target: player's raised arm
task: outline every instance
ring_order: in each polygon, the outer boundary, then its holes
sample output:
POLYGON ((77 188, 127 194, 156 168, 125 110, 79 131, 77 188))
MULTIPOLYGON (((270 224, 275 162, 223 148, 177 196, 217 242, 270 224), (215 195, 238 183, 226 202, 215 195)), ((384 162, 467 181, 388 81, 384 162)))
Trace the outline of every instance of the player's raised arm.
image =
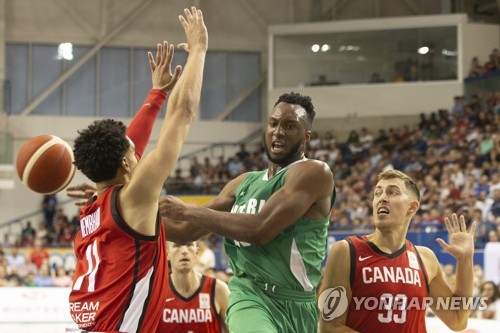
POLYGON ((152 88, 142 106, 132 120, 127 129, 127 135, 135 145, 136 150, 135 153, 137 159, 140 160, 147 146, 157 116, 166 98, 169 91, 173 89, 180 76, 182 67, 177 65, 172 75, 171 68, 174 54, 173 50, 167 49, 166 62, 166 67, 163 75, 155 75, 156 67, 160 62, 159 56, 162 54, 158 48, 157 53, 157 58, 155 61, 149 51, 148 56, 152 79, 152 88))
MULTIPOLYGON (((154 233, 154 223, 142 223, 142 221, 155 221, 155 216, 149 216, 158 203, 158 198, 163 184, 176 163, 183 143, 186 138, 200 101, 201 90, 205 60, 208 43, 208 36, 201 11, 192 6, 191 10, 185 9, 184 16, 179 17, 186 36, 187 42, 179 45, 190 53, 181 76, 173 90, 167 106, 167 112, 161 128, 157 145, 143 160, 134 171, 130 181, 123 190, 120 196, 123 202, 122 209, 127 221, 137 221, 133 228, 146 234, 154 233)), ((150 55, 150 61, 154 61, 154 70, 153 75, 165 79, 169 76, 168 47, 172 53, 174 48, 164 41, 164 45, 158 47, 156 61, 150 55)))
POLYGON ((469 230, 467 231, 464 217, 452 214, 452 221, 445 217, 445 222, 449 235, 449 244, 441 239, 437 239, 443 249, 451 255, 457 260, 456 273, 456 282, 453 291, 444 278, 441 267, 434 253, 428 249, 423 247, 419 248, 422 254, 429 275, 429 294, 433 299, 431 307, 434 312, 450 329, 458 331, 466 328, 468 320, 471 311, 461 303, 460 309, 448 309, 436 306, 439 298, 448 299, 454 297, 461 300, 470 299, 473 295, 473 265, 474 243, 474 235, 477 223, 473 222, 469 230))

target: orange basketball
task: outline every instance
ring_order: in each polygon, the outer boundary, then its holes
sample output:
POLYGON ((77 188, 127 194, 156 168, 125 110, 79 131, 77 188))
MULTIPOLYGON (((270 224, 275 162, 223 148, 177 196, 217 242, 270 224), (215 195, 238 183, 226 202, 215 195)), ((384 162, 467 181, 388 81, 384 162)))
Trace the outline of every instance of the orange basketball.
POLYGON ((43 194, 53 194, 62 190, 72 181, 76 169, 73 163, 74 157, 72 149, 69 144, 57 136, 49 135, 41 135, 29 139, 21 148, 17 156, 16 165, 18 176, 27 187, 36 192, 43 194))

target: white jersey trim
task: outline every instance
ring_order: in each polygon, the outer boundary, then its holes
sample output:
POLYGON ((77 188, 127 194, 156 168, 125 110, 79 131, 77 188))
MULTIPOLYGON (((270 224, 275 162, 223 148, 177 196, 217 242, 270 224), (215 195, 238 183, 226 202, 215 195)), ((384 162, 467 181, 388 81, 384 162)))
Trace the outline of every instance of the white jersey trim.
POLYGON ((145 303, 148 298, 148 296, 151 278, 155 267, 151 267, 144 278, 137 282, 135 286, 132 299, 128 308, 125 313, 123 321, 119 328, 119 331, 124 332, 137 332, 139 322, 144 310, 145 303))
MULTIPOLYGON (((275 176, 284 171, 290 168, 296 164, 297 164, 300 162, 307 161, 308 159, 304 157, 305 158, 296 161, 290 164, 278 171, 275 175, 275 176)), ((262 180, 267 181, 269 180, 269 175, 268 177, 269 169, 267 169, 263 176, 262 180)))
POLYGON ((294 237, 291 248, 290 263, 290 268, 292 273, 302 286, 304 289, 304 291, 312 291, 314 288, 308 277, 304 262, 303 263, 302 257, 299 251, 294 237))

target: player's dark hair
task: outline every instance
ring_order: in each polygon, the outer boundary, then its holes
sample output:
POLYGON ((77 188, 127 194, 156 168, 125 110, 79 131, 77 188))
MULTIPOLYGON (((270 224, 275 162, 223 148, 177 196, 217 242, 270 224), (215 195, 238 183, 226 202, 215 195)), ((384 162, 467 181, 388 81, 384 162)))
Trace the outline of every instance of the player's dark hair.
POLYGON ((79 170, 94 182, 107 181, 115 177, 122 160, 130 147, 130 143, 126 135, 126 127, 121 121, 117 121, 110 119, 101 120, 95 121, 85 129, 77 131, 79 134, 74 143, 74 163, 79 170))
POLYGON ((290 92, 292 93, 286 93, 281 95, 278 99, 274 106, 281 102, 289 104, 298 105, 302 106, 305 110, 308 116, 309 126, 312 126, 313 121, 316 113, 315 113, 311 98, 309 96, 305 96, 298 93, 290 92))

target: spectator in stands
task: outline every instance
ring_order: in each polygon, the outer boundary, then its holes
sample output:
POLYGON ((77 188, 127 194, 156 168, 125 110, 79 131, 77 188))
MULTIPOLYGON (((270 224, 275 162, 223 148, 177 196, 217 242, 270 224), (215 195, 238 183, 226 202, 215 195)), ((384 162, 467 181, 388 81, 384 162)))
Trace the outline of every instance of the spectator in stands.
POLYGON ((307 145, 309 149, 315 150, 319 148, 322 144, 322 142, 321 138, 318 133, 319 132, 313 131, 311 133, 311 138, 307 145))
POLYGON ((182 171, 179 167, 175 170, 175 174, 173 177, 169 177, 166 182, 166 185, 168 194, 180 194, 188 192, 187 179, 185 179, 182 175, 182 171))
POLYGON ((64 266, 56 266, 56 268, 50 270, 52 279, 55 287, 71 287, 73 283, 73 279, 68 273, 65 269, 64 266))
POLYGON ((73 245, 73 241, 75 236, 75 232, 72 230, 71 225, 68 224, 62 228, 61 232, 59 235, 57 244, 61 247, 70 247, 73 245))
POLYGON ((36 237, 41 239, 43 244, 48 244, 49 236, 49 232, 46 226, 45 221, 40 221, 38 224, 38 228, 36 232, 36 237))
POLYGON ((451 112, 452 117, 459 116, 464 116, 465 100, 464 96, 455 96, 454 99, 454 103, 452 107, 451 112))
POLYGON ((7 273, 7 269, 4 265, 0 265, 0 287, 7 287, 8 285, 7 273))
POLYGON ((486 303, 487 307, 483 310, 478 310, 470 315, 474 317, 482 319, 499 319, 496 316, 497 309, 500 305, 500 295, 498 286, 492 281, 486 281, 481 285, 480 290, 480 296, 486 298, 486 303))
POLYGON ((39 287, 39 286, 35 281, 35 274, 31 272, 27 274, 23 281, 24 286, 29 287, 39 287))
POLYGON ((481 265, 476 264, 475 266, 474 264, 474 284, 473 295, 479 295, 481 286, 482 285, 484 281, 483 282, 484 273, 482 268, 481 265))
POLYGON ((373 137, 368 130, 364 127, 361 130, 359 137, 359 141, 360 145, 363 150, 363 152, 367 154, 373 143, 374 138, 373 137))
POLYGON ((22 243, 26 243, 26 242, 30 237, 31 235, 31 238, 35 238, 36 236, 36 231, 33 227, 31 221, 28 220, 26 223, 26 226, 22 229, 21 234, 21 241, 22 243))
POLYGON ((488 242, 499 242, 499 236, 496 229, 494 230, 490 230, 488 233, 488 242))
POLYGON ((44 260, 38 271, 35 275, 34 279, 34 283, 38 286, 43 287, 51 287, 55 286, 54 281, 50 273, 50 269, 48 260, 44 260))
MULTIPOLYGON (((12 241, 11 236, 10 234, 6 232, 3 236, 3 240, 1 244, 0 245, 1 248, 10 248, 16 245, 15 242, 12 241)), ((18 243, 17 245, 19 245, 18 243)))
POLYGON ((206 269, 215 269, 216 265, 216 260, 214 251, 209 247, 207 243, 207 238, 201 239, 197 242, 199 250, 198 255, 198 264, 196 268, 197 271, 203 274, 205 274, 206 269))
POLYGON ((202 167, 201 162, 200 164, 196 156, 195 155, 192 159, 191 165, 190 168, 190 178, 193 179, 194 179, 200 174, 202 167))
POLYGON ((474 194, 477 196, 481 196, 481 192, 485 192, 484 194, 488 195, 489 193, 489 179, 487 175, 482 175, 480 179, 480 183, 473 187, 474 194))
POLYGON ((49 259, 49 254, 48 252, 43 246, 42 240, 38 239, 35 239, 34 246, 30 256, 31 263, 32 262, 39 271, 43 263, 49 259))
POLYGON ((500 217, 500 188, 496 188, 493 192, 493 202, 490 209, 490 213, 493 215, 493 219, 495 219, 498 217, 500 217))
POLYGON ((10 273, 12 274, 8 274, 6 278, 7 280, 7 286, 10 287, 18 287, 23 286, 23 281, 20 275, 16 273, 10 273))
POLYGON ((481 76, 484 72, 483 67, 480 63, 478 57, 473 57, 473 58, 471 61, 468 77, 476 77, 481 76))
POLYGON ((7 264, 8 270, 9 273, 14 272, 21 272, 25 269, 26 265, 26 258, 24 254, 20 252, 18 247, 14 247, 9 254, 6 255, 7 264))
POLYGON ((51 194, 53 195, 44 195, 42 202, 42 208, 44 216, 44 220, 47 228, 50 232, 53 228, 54 219, 57 209, 58 202, 55 194, 51 194))
POLYGON ((247 151, 246 150, 246 145, 244 144, 240 144, 240 149, 236 154, 240 161, 244 162, 250 155, 251 154, 247 151))
POLYGON ((232 158, 229 158, 227 165, 228 172, 231 179, 235 178, 237 176, 242 173, 244 167, 242 162, 237 155, 232 158))

